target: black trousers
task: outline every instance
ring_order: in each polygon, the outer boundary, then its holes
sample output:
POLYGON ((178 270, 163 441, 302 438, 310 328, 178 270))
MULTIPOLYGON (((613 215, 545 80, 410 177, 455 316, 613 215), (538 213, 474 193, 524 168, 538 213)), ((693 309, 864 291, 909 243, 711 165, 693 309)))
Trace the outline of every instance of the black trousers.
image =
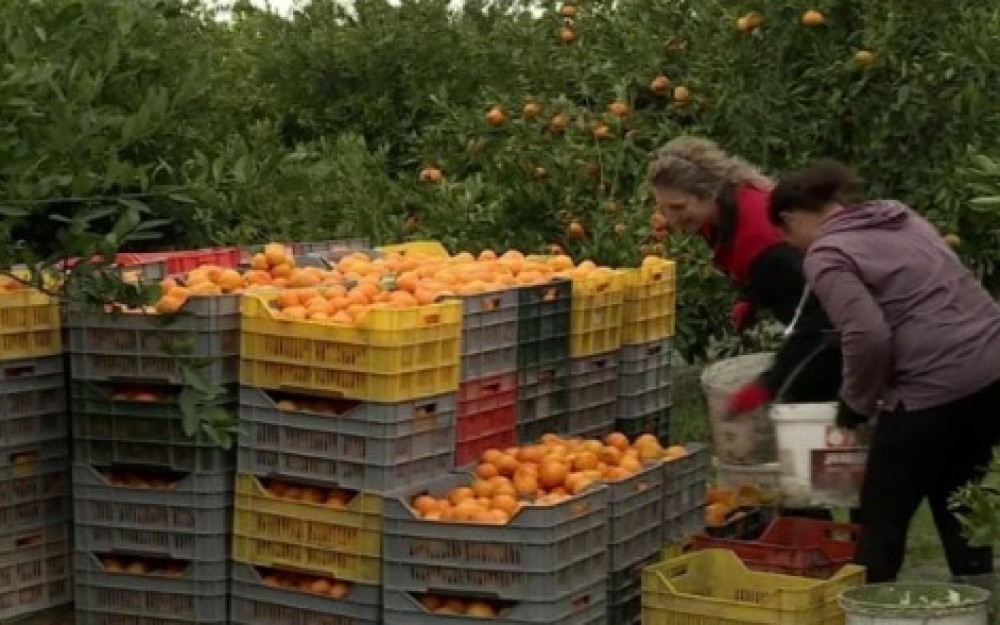
POLYGON ((949 499, 958 487, 982 478, 991 460, 993 448, 1000 442, 1000 381, 976 393, 951 403, 925 410, 909 411, 902 409, 881 414, 872 436, 861 500, 863 530, 854 561, 867 567, 867 580, 871 583, 895 581, 904 560, 908 530, 913 516, 924 498, 928 500, 952 575, 973 575, 993 573, 993 555, 991 547, 975 548, 969 546, 953 510, 949 508, 949 499))

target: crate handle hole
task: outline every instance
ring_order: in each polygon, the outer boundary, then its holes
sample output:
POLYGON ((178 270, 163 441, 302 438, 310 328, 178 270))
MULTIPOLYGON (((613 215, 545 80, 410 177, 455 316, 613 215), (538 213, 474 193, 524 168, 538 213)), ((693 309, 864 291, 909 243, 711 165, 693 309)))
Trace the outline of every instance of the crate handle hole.
POLYGON ((441 323, 441 315, 438 313, 434 313, 432 314, 428 314, 423 317, 423 323, 427 325, 433 325, 441 323))
POLYGON ((501 390, 501 386, 499 382, 493 382, 491 383, 485 384, 480 387, 481 392, 486 393, 497 393, 501 390))
POLYGON ((500 297, 491 297, 485 298, 481 301, 481 307, 485 310, 490 311, 494 311, 499 309, 502 303, 500 297))
POLYGON ((26 366, 14 367, 9 367, 4 369, 4 379, 15 379, 34 375, 35 371, 35 367, 31 364, 26 366))

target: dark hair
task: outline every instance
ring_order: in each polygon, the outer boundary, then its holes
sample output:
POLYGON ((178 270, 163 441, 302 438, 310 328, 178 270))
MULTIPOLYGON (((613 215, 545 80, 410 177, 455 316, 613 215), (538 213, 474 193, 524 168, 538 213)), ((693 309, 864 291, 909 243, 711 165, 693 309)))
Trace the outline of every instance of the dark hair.
POLYGON ((782 225, 782 214, 792 211, 818 212, 833 202, 846 203, 848 195, 858 183, 858 179, 854 171, 846 165, 834 159, 824 159, 815 162, 807 168, 780 176, 777 185, 770 195, 769 218, 774 225, 782 225))

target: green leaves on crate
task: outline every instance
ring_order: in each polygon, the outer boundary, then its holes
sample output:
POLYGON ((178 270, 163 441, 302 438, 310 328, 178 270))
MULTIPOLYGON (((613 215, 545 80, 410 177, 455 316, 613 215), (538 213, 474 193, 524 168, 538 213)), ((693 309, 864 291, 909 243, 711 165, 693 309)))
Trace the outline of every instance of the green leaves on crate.
POLYGON ((225 408, 227 391, 224 387, 212 383, 204 373, 204 369, 213 362, 209 359, 207 363, 192 364, 188 363, 181 365, 181 369, 184 387, 178 398, 178 402, 182 415, 182 423, 185 434, 192 437, 202 434, 222 449, 227 450, 232 448, 235 436, 239 434, 236 416, 225 408))

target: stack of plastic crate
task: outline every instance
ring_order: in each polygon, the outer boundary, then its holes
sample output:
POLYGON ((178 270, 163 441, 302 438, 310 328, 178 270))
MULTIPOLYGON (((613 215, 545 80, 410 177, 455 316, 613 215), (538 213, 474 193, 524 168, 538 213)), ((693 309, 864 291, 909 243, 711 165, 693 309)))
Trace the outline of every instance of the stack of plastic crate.
POLYGON ((664 542, 672 544, 684 543, 705 528, 705 511, 711 455, 711 448, 703 443, 690 443, 685 446, 687 453, 683 456, 669 461, 664 465, 665 474, 663 496, 663 512, 664 542))
POLYGON ((607 487, 594 486, 571 498, 552 504, 525 504, 507 524, 489 526, 424 519, 412 504, 422 494, 438 498, 458 487, 473 483, 469 474, 454 473, 392 494, 385 502, 384 579, 384 606, 383 625, 440 625, 484 619, 499 625, 603 625, 607 623, 607 487))
POLYGON ((622 346, 620 354, 616 428, 631 437, 646 433, 654 434, 665 443, 670 438, 669 423, 673 402, 671 365, 673 356, 672 338, 674 333, 676 279, 674 262, 650 256, 639 269, 627 270, 624 275, 624 303, 622 319, 622 346))
POLYGON ((77 625, 102 625, 124 621, 140 625, 159 622, 168 614, 172 623, 224 624, 228 621, 228 584, 234 452, 224 450, 191 420, 199 411, 205 419, 236 419, 235 386, 238 377, 240 316, 238 295, 189 298, 179 314, 167 317, 141 312, 71 310, 68 316, 71 368, 71 406, 74 456, 73 477, 75 528, 75 593, 77 625))
POLYGON ((641 570, 659 559, 664 540, 665 468, 664 463, 658 462, 644 467, 641 472, 626 479, 609 484, 608 521, 608 593, 607 598, 608 622, 618 625, 638 625, 641 609, 641 570))
POLYGON ((457 419, 455 449, 455 466, 464 466, 476 461, 487 449, 503 449, 516 444, 518 376, 517 370, 518 293, 515 288, 502 291, 459 298, 463 305, 461 379, 457 401, 457 419))
POLYGON ((598 269, 595 273, 573 279, 573 287, 570 344, 570 367, 569 420, 567 433, 575 436, 602 437, 613 429, 617 415, 617 406, 619 357, 623 327, 623 298, 624 272, 598 269))
POLYGON ((0 293, 0 623, 13 623, 72 602, 69 449, 64 369, 58 303, 46 294, 8 282, 0 293))
POLYGON ((565 434, 569 430, 570 378, 569 349, 572 300, 572 284, 569 280, 559 279, 543 285, 518 288, 517 355, 518 388, 517 393, 517 441, 523 443, 536 441, 545 433, 565 434))
POLYGON ((454 300, 412 309, 372 309, 353 327, 281 318, 271 307, 271 295, 245 296, 241 364, 240 417, 244 435, 239 440, 234 523, 232 614, 233 624, 337 622, 379 623, 381 604, 383 501, 386 492, 450 471, 454 466, 457 392, 461 351, 462 303, 454 300))

